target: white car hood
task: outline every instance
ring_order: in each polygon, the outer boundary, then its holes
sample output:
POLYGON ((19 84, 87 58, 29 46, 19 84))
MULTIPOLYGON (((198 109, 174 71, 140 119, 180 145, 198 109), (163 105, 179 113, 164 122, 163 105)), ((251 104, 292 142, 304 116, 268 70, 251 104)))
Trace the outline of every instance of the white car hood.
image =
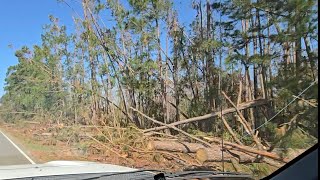
POLYGON ((125 172, 136 171, 137 169, 130 168, 122 166, 107 164, 85 161, 52 161, 42 164, 18 165, 0 166, 0 179, 9 179, 18 178, 33 177, 42 176, 57 175, 76 174, 95 173, 118 172, 125 172))

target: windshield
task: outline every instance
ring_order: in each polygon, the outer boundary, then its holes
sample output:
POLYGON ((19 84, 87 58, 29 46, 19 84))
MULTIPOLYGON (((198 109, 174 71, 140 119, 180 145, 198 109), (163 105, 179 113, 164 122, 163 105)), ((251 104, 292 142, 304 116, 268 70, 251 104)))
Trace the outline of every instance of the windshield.
POLYGON ((278 1, 256 0, 71 0, 17 1, 4 1, 0 8, 1 38, 0 89, 0 166, 44 163, 57 160, 72 161, 90 161, 129 167, 137 170, 152 169, 168 172, 181 172, 189 170, 242 173, 258 178, 265 177, 284 165, 318 142, 318 2, 310 0, 292 0, 278 1))

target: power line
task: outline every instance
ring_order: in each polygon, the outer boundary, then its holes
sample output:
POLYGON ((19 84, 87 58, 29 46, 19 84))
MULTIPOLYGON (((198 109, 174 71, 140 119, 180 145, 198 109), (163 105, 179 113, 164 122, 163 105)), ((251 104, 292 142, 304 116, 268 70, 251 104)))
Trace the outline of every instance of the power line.
MULTIPOLYGON (((318 78, 317 80, 313 81, 309 86, 302 91, 296 96, 285 106, 280 110, 272 117, 264 123, 258 127, 252 130, 255 131, 259 129, 264 126, 272 120, 283 111, 297 99, 303 94, 310 88, 318 82, 318 78)), ((248 133, 246 134, 239 139, 241 140, 247 136, 248 135, 249 135, 248 133)))

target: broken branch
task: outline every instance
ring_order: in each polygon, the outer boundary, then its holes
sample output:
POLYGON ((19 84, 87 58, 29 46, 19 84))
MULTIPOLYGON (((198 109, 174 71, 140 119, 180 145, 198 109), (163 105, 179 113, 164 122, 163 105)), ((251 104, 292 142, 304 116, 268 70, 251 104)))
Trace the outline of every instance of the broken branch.
POLYGON ((211 144, 200 139, 176 127, 172 125, 163 123, 152 118, 148 116, 136 109, 132 107, 130 107, 133 111, 137 112, 147 119, 153 121, 153 122, 167 127, 175 130, 191 138, 208 146, 211 147, 211 144))

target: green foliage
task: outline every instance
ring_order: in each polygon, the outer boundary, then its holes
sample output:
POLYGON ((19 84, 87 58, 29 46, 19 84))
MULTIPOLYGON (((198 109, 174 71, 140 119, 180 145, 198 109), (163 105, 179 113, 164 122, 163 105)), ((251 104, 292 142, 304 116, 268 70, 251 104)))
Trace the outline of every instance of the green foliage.
POLYGON ((200 47, 201 48, 206 50, 207 51, 212 50, 210 49, 215 49, 222 48, 222 43, 218 41, 210 39, 208 40, 203 41, 200 47))
POLYGON ((313 145, 317 142, 317 139, 310 137, 310 135, 303 133, 300 129, 296 129, 292 131, 294 132, 289 133, 291 134, 283 139, 279 145, 279 147, 284 148, 302 149, 304 149, 313 145))
MULTIPOLYGON (((53 24, 46 27, 45 32, 42 36, 43 46, 34 46, 32 51, 28 47, 23 47, 19 50, 17 50, 15 54, 18 59, 19 63, 16 65, 9 67, 7 73, 5 91, 7 92, 3 97, 3 103, 6 104, 10 111, 27 112, 20 115, 24 118, 29 118, 35 116, 31 113, 38 113, 43 110, 46 111, 56 110, 52 112, 58 112, 60 109, 56 109, 57 104, 59 107, 65 95, 64 91, 60 91, 63 87, 61 66, 59 68, 60 60, 64 55, 64 50, 58 47, 60 46, 58 45, 67 43, 66 31, 65 27, 60 28, 56 23, 57 19, 52 16, 49 17, 53 24)), ((11 115, 7 115, 6 118, 11 118, 11 115)))
POLYGON ((276 134, 276 132, 277 124, 272 122, 271 122, 267 124, 262 128, 261 129, 262 133, 263 131, 263 138, 267 139, 268 141, 273 142, 275 140, 277 132, 276 134))

